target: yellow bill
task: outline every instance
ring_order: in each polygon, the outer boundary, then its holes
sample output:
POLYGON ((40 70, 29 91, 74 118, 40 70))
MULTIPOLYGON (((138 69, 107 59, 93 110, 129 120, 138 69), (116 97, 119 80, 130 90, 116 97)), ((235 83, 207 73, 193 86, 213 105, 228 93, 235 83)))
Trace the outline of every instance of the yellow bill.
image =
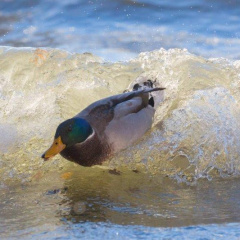
POLYGON ((51 158, 62 151, 66 146, 66 145, 62 143, 61 136, 57 137, 59 138, 56 138, 51 146, 42 156, 42 159, 43 157, 45 161, 51 158))

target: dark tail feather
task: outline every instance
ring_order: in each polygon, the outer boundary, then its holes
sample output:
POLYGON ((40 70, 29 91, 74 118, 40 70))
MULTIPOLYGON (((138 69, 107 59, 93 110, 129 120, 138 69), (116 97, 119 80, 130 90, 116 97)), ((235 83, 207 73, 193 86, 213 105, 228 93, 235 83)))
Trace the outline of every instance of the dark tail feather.
MULTIPOLYGON (((150 93, 155 91, 161 91, 166 89, 164 88, 151 88, 147 89, 143 89, 145 90, 142 92, 146 93, 150 93)), ((155 102, 154 97, 150 94, 150 97, 148 101, 148 104, 153 107, 155 106, 155 102)))
MULTIPOLYGON (((160 91, 164 90, 166 88, 151 88, 153 89, 149 88, 151 89, 145 89, 144 91, 145 93, 149 92, 160 91)), ((148 104, 153 107, 155 106, 155 102, 154 98, 150 93, 150 97, 148 101, 148 104)))
POLYGON ((155 101, 154 97, 151 93, 151 92, 160 91, 165 90, 165 88, 158 87, 154 87, 154 86, 156 82, 157 81, 153 81, 149 79, 149 80, 146 81, 142 83, 138 83, 134 84, 133 88, 133 92, 136 91, 140 91, 142 93, 150 93, 149 96, 148 103, 150 106, 154 107, 155 103, 155 101))
POLYGON ((144 89, 143 91, 144 93, 158 91, 164 90, 167 88, 150 88, 148 89, 144 89))
POLYGON ((146 81, 141 84, 137 83, 134 85, 132 90, 135 91, 137 91, 141 89, 144 89, 143 93, 144 92, 148 93, 146 92, 160 91, 165 89, 166 88, 154 87, 154 83, 156 83, 151 80, 148 80, 146 81))

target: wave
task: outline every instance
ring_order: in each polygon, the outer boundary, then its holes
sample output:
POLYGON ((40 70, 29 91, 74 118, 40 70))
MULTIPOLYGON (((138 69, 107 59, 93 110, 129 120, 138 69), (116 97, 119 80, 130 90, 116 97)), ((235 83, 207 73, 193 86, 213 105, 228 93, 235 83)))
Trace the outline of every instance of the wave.
POLYGON ((122 92, 136 79, 140 76, 155 80, 162 86, 166 87, 164 102, 157 109, 153 128, 137 143, 113 157, 106 165, 113 167, 119 167, 126 166, 131 169, 140 168, 151 174, 164 174, 182 181, 194 181, 199 178, 210 178, 216 175, 226 176, 239 175, 240 169, 240 107, 239 103, 240 61, 231 61, 223 58, 213 59, 207 59, 191 54, 185 49, 162 49, 151 52, 141 53, 138 57, 126 62, 109 63, 89 53, 81 54, 75 54, 57 49, 41 48, 22 48, 0 47, 0 128, 1 132, 0 147, 0 166, 2 170, 1 177, 6 178, 20 177, 26 179, 30 178, 39 168, 48 169, 51 164, 60 168, 69 163, 64 160, 59 161, 60 157, 51 163, 43 163, 40 157, 51 141, 56 128, 60 122, 73 116, 85 107, 94 101, 104 97, 122 92))

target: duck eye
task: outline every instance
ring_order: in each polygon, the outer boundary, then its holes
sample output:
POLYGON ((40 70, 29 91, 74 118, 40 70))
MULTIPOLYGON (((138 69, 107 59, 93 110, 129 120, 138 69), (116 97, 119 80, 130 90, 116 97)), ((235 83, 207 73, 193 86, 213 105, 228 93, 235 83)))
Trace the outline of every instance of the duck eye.
POLYGON ((72 131, 72 127, 71 126, 68 128, 68 132, 71 132, 72 131))
POLYGON ((55 142, 55 145, 58 145, 58 142, 55 142))

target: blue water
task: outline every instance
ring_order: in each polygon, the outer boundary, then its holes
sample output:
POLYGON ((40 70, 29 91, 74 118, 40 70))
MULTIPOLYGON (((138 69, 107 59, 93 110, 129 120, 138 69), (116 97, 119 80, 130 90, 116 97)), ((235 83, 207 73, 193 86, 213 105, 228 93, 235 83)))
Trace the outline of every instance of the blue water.
POLYGON ((0 45, 27 47, 51 47, 64 49, 73 52, 91 52, 111 61, 126 60, 135 56, 142 51, 149 51, 161 48, 186 48, 191 52, 206 57, 224 57, 232 59, 239 59, 240 55, 239 47, 240 43, 240 1, 234 0, 200 0, 172 1, 162 0, 158 1, 150 0, 122 0, 114 1, 110 0, 88 1, 79 0, 61 1, 35 0, 37 1, 21 0, 16 1, 10 0, 1 0, 0 5, 0 45))
POLYGON ((170 239, 183 240, 187 239, 204 240, 210 240, 228 239, 235 240, 240 239, 240 224, 234 223, 225 224, 219 225, 211 224, 213 225, 203 225, 191 227, 171 228, 157 228, 138 226, 139 225, 133 226, 129 225, 125 226, 113 224, 97 223, 85 223, 81 224, 69 225, 62 226, 55 229, 56 233, 44 231, 43 229, 38 229, 38 233, 33 235, 33 238, 28 236, 29 232, 37 230, 33 228, 23 231, 17 232, 13 237, 20 237, 26 240, 29 239, 34 239, 34 237, 45 240, 46 239, 73 240, 76 239, 103 239, 108 240, 117 239, 121 240, 134 239, 141 239, 145 240, 148 239, 155 239, 157 240, 162 239, 166 240, 170 239))

